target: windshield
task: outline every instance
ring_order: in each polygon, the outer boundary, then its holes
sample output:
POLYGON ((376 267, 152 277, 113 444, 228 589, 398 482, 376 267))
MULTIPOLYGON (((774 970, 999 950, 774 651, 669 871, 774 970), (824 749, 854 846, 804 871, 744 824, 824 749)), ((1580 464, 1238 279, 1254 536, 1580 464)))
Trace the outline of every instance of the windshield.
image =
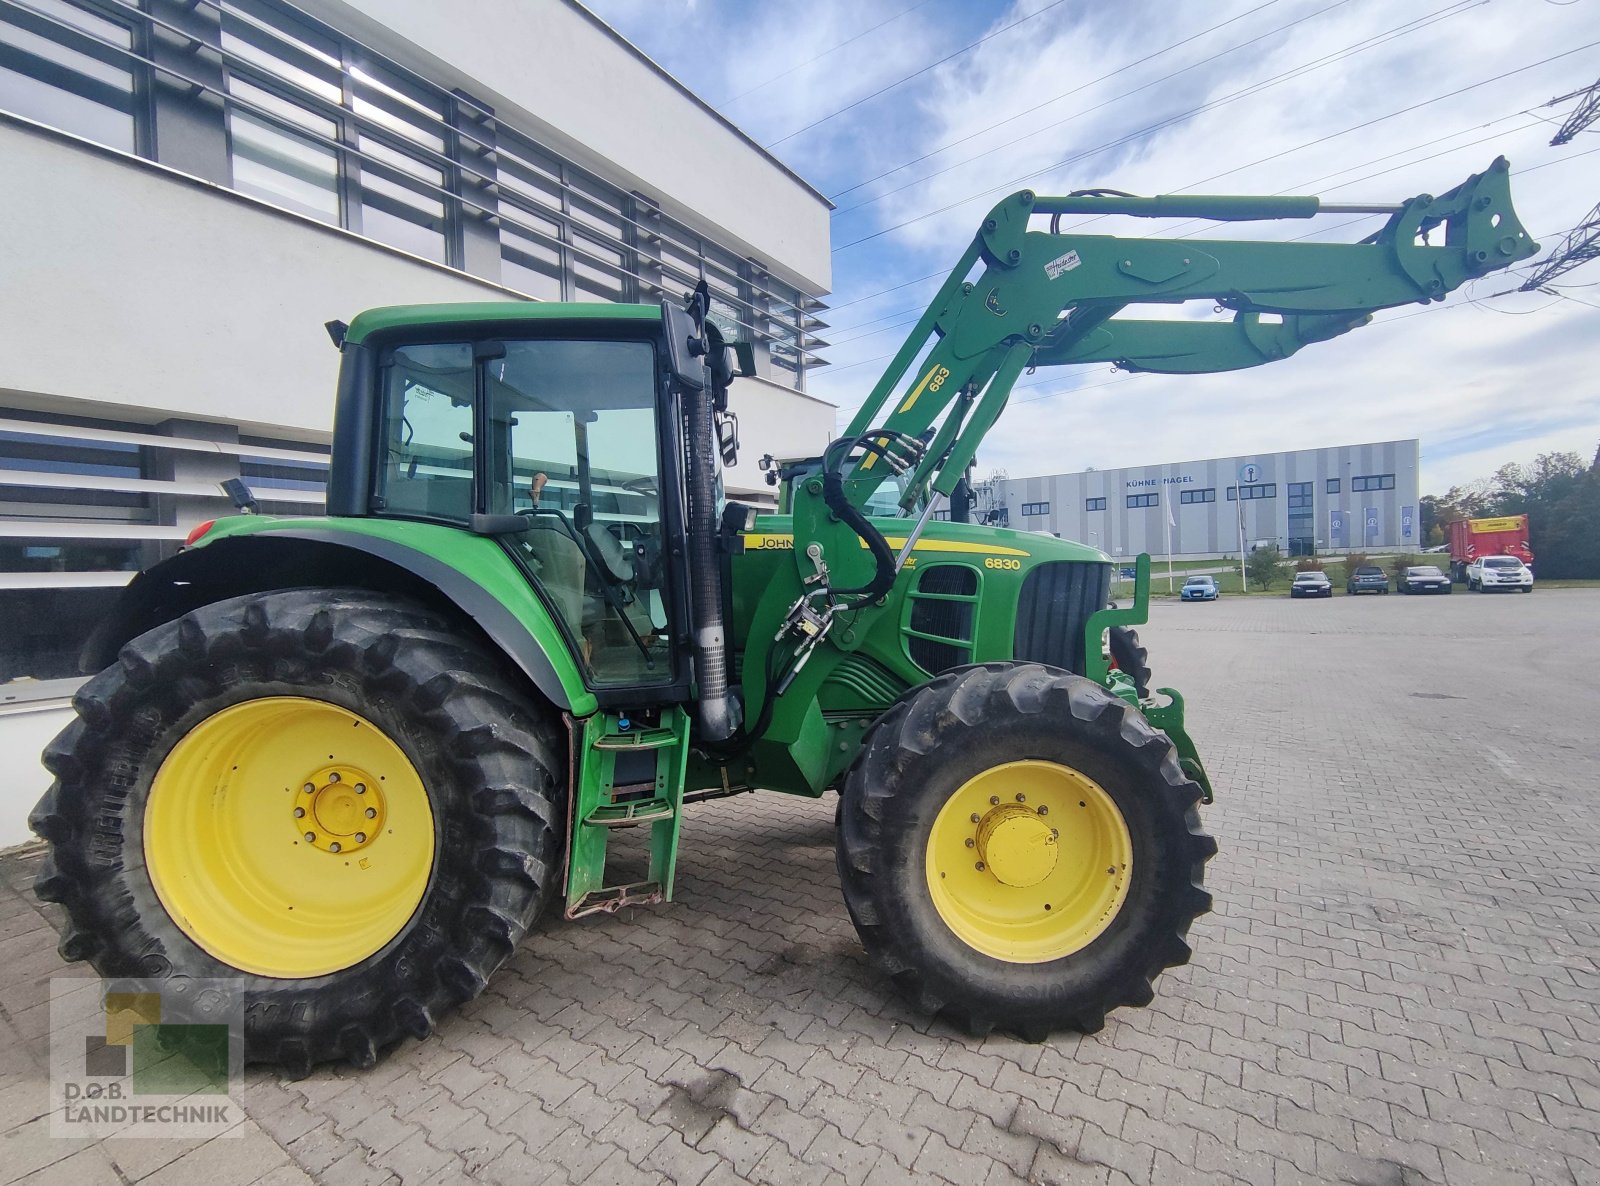
POLYGON ((1195 576, 1189 578, 1185 584, 1195 586, 1209 586, 1214 582, 1210 576, 1195 576))
MULTIPOLYGON (((906 480, 904 475, 896 475, 884 480, 869 498, 862 509, 869 518, 898 518, 907 516, 900 506, 900 501, 905 494, 906 480)), ((786 493, 792 493, 794 486, 807 477, 819 472, 821 468, 821 458, 807 458, 800 460, 781 462, 786 493)), ((920 499, 911 514, 920 516, 924 503, 920 499)))
POLYGON ((1517 569, 1522 566, 1520 561, 1514 558, 1506 557, 1491 557, 1482 562, 1484 567, 1494 569, 1517 569))
POLYGON ((1443 575, 1438 568, 1433 566, 1408 567, 1405 574, 1410 577, 1439 577, 1443 575))
POLYGON ((1381 568, 1370 566, 1363 566, 1356 569, 1355 576, 1384 576, 1384 572, 1381 568))
POLYGON ((1321 583, 1327 579, 1322 573, 1313 573, 1309 572, 1297 575, 1295 579, 1297 583, 1321 583))

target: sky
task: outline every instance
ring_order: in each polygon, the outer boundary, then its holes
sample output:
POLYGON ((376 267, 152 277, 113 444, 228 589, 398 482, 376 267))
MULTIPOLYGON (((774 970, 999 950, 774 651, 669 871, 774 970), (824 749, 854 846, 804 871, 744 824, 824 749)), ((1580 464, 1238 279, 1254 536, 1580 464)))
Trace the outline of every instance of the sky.
MULTIPOLYGON (((1600 0, 1018 0, 1014 4, 956 0, 585 0, 592 10, 834 202, 827 366, 809 376, 808 390, 839 405, 841 429, 996 201, 1022 187, 1047 195, 1100 186, 1142 193, 1314 193, 1331 202, 1393 202, 1450 189, 1503 154, 1511 161, 1516 212, 1547 253, 1600 202, 1600 123, 1561 148, 1547 144, 1573 103, 1546 103, 1600 79, 1600 0)), ((1212 376, 1119 374, 1103 363, 1024 375, 979 453, 980 475, 1002 468, 1013 477, 1419 436, 1425 494, 1489 475, 1502 464, 1561 449, 1593 457, 1600 434, 1600 261, 1564 274, 1555 293, 1514 293, 1521 276, 1494 272, 1436 304, 1380 312, 1372 325, 1267 366, 1212 376)), ((1228 224, 1111 218, 1084 233, 1356 241, 1382 227, 1383 216, 1324 215, 1310 221, 1228 224)))

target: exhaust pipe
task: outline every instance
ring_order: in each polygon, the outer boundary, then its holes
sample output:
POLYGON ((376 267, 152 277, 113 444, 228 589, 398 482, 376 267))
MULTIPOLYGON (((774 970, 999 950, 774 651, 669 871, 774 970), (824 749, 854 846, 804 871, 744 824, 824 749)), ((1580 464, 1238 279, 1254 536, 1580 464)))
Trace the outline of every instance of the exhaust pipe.
POLYGON ((688 496, 690 580, 695 632, 698 713, 701 736, 707 741, 725 741, 737 731, 742 717, 741 706, 729 688, 725 629, 717 540, 716 483, 720 461, 714 429, 713 396, 709 386, 690 393, 687 402, 688 451, 689 455, 688 496))
POLYGON ((700 738, 714 743, 732 738, 742 721, 742 707, 729 687, 726 638, 718 549, 717 483, 720 467, 720 452, 715 430, 714 394, 707 365, 708 344, 703 318, 710 301, 703 282, 686 311, 667 301, 661 302, 671 365, 684 393, 687 448, 688 559, 698 695, 697 714, 700 738))

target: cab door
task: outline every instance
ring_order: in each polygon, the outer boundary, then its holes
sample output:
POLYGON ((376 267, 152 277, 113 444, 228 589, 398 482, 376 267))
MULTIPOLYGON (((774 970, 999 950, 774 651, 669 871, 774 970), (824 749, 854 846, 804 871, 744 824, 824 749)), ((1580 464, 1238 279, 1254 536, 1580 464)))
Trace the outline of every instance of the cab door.
POLYGON ((606 701, 633 704, 681 700, 687 691, 686 600, 682 593, 681 550, 674 542, 683 538, 677 416, 657 360, 656 343, 639 337, 496 337, 492 339, 391 346, 382 358, 385 456, 376 488, 381 514, 446 521, 492 531, 525 572, 562 628, 588 685, 606 701))

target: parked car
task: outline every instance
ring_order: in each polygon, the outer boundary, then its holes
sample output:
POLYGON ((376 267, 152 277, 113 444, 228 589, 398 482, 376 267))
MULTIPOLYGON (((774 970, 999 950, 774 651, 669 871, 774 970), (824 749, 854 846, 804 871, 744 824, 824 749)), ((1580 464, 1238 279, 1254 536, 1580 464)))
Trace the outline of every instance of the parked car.
POLYGON ((1219 590, 1215 579, 1209 575, 1194 575, 1186 580, 1180 592, 1180 601, 1216 601, 1219 595, 1219 590))
POLYGON ((1290 586, 1290 598, 1311 597, 1331 597, 1333 593, 1333 586, 1326 574, 1320 571, 1305 571, 1296 574, 1290 586))
POLYGON ((1390 587, 1388 574, 1380 567, 1369 565, 1357 567, 1347 580, 1347 594, 1353 595, 1363 592, 1373 592, 1387 594, 1390 587))
POLYGON ((1503 589, 1527 593, 1532 591, 1534 580, 1533 571, 1516 556, 1498 555, 1477 558, 1466 569, 1468 589, 1486 593, 1493 589, 1503 589))
POLYGON ((1452 590, 1452 581, 1435 565, 1406 567, 1396 583, 1398 590, 1406 594, 1423 593, 1437 593, 1450 594, 1452 590))

